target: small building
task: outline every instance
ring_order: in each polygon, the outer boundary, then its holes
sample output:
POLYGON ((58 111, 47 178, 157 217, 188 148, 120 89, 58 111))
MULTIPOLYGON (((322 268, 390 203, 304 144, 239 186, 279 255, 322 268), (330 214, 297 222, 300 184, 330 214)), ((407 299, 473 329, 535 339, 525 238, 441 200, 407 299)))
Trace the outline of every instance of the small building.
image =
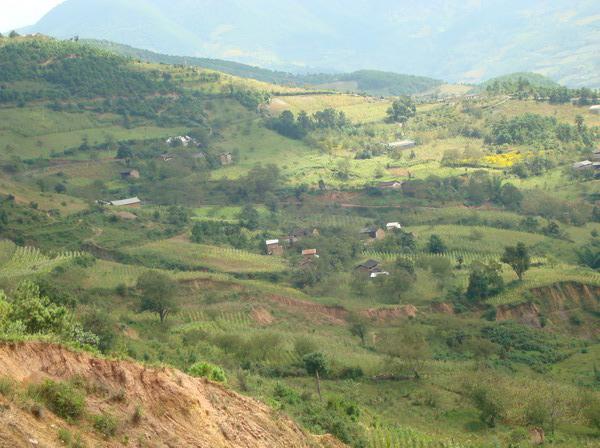
POLYGON ((393 181, 389 181, 381 182, 376 186, 380 189, 389 189, 396 190, 401 189, 403 185, 402 181, 395 180, 393 181))
POLYGON ((576 170, 581 170, 590 169, 593 167, 593 163, 591 161, 587 160, 583 161, 577 162, 572 165, 572 168, 576 170))
POLYGON ((600 170, 600 161, 596 162, 593 162, 592 165, 594 170, 600 170))
POLYGON ((590 113, 596 114, 600 114, 600 105, 594 105, 589 108, 590 113))
POLYGON ((375 260, 371 259, 368 260, 360 264, 356 267, 356 270, 362 272, 372 274, 370 273, 376 272, 379 270, 378 265, 379 267, 379 262, 375 260))
POLYGON ((598 150, 594 152, 592 156, 592 160, 593 162, 598 161, 600 161, 600 150, 598 150))
POLYGON ((389 143, 388 142, 387 146, 389 149, 402 150, 413 148, 416 146, 416 142, 412 140, 406 140, 408 139, 389 143))
POLYGON ((366 228, 361 229, 360 233, 363 235, 367 235, 369 238, 373 239, 380 240, 385 238, 385 231, 382 229, 375 226, 371 226, 366 228))
POLYGON ((266 240, 265 245, 266 243, 267 253, 269 255, 276 255, 278 256, 283 255, 283 248, 280 244, 280 243, 279 239, 273 239, 271 240, 266 240))
POLYGON ((317 249, 307 249, 302 251, 302 256, 306 258, 317 258, 319 257, 317 249))
POLYGON ((122 179, 139 179, 140 177, 140 173, 139 171, 135 169, 130 169, 132 170, 127 170, 120 173, 122 179))
POLYGON ((191 137, 186 135, 187 136, 181 136, 171 137, 166 140, 166 143, 171 146, 180 146, 187 147, 191 145, 196 146, 196 147, 200 146, 196 140, 191 137))
POLYGON ((229 164, 233 163, 233 157, 231 153, 224 153, 219 155, 219 159, 222 166, 231 165, 229 164))
POLYGON ((121 200, 111 201, 108 203, 112 206, 119 207, 137 207, 141 205, 141 201, 138 197, 134 197, 132 198, 125 199, 121 200))
POLYGON ((387 223, 386 226, 387 231, 391 231, 400 230, 402 229, 402 227, 399 222, 389 222, 391 223, 387 223))
POLYGON ((371 279, 377 278, 381 276, 388 276, 390 275, 389 272, 381 270, 382 269, 376 268, 370 273, 370 278, 373 278, 371 279))

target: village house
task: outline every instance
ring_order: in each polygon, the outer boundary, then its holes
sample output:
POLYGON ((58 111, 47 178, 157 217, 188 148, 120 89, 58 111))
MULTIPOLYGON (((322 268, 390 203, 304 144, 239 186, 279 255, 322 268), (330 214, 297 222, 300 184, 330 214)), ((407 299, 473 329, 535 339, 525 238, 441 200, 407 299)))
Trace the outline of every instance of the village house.
POLYGON ((319 258, 318 252, 317 249, 307 249, 302 251, 302 256, 305 258, 313 259, 314 258, 319 258))
POLYGON ((592 156, 592 161, 595 162, 600 162, 600 150, 598 150, 594 152, 592 156))
POLYGON ((196 146, 196 147, 201 146, 196 140, 191 137, 186 135, 187 136, 181 136, 171 137, 166 140, 166 143, 171 146, 180 146, 187 147, 191 145, 196 146))
POLYGON ((594 114, 600 114, 600 105, 594 105, 589 108, 589 111, 594 114))
POLYGON ((375 226, 369 226, 371 227, 364 228, 360 230, 361 235, 366 235, 370 238, 372 239, 381 240, 385 238, 385 231, 382 229, 375 226))
POLYGON ((132 170, 127 170, 120 173, 122 179, 139 179, 140 177, 140 173, 139 171, 135 169, 130 169, 132 170))
POLYGON ((138 207, 141 205, 141 201, 138 197, 134 197, 132 198, 125 199, 121 200, 111 201, 108 203, 112 206, 119 207, 138 207))
POLYGON ((377 188, 382 189, 392 189, 394 190, 401 189, 403 185, 403 181, 393 180, 395 181, 390 181, 380 182, 377 186, 377 188))
POLYGON ((392 142, 387 144, 387 145, 389 149, 404 150, 408 149, 413 148, 416 146, 416 142, 411 140, 402 140, 400 141, 392 142))
POLYGON ((219 155, 219 159, 222 166, 230 165, 233 161, 233 157, 231 153, 224 153, 219 155))
POLYGON ((293 244, 299 241, 303 238, 311 236, 315 237, 319 236, 319 232, 316 228, 312 230, 304 228, 298 228, 291 231, 287 236, 282 238, 283 241, 288 244, 293 244))
POLYGON ((267 253, 268 255, 272 255, 279 256, 283 255, 283 246, 280 245, 280 243, 279 239, 273 239, 271 240, 266 240, 265 245, 266 243, 267 253))
POLYGON ((583 161, 577 162, 572 165, 572 168, 576 170, 582 170, 589 169, 593 168, 593 164, 591 161, 587 160, 583 161))
POLYGON ((370 274, 378 269, 379 263, 378 261, 371 259, 368 260, 360 264, 356 267, 356 270, 361 272, 368 273, 370 274))
POLYGON ((370 273, 370 278, 376 278, 382 276, 388 276, 390 275, 389 272, 381 270, 378 268, 377 268, 370 273))
POLYGON ((399 222, 389 222, 391 223, 387 223, 386 226, 387 231, 391 231, 400 230, 402 229, 402 227, 399 222))

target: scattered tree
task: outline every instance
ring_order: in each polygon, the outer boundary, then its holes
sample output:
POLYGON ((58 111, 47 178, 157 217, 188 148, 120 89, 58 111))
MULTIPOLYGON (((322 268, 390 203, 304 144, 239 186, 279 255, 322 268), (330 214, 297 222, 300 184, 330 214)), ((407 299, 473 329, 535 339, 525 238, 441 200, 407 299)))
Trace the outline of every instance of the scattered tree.
POLYGON ((156 272, 147 271, 138 277, 137 288, 141 293, 140 302, 140 311, 150 311, 158 314, 161 322, 163 324, 169 313, 176 311, 177 307, 174 297, 176 292, 176 285, 167 275, 156 272))
POLYGON ((519 281, 522 281, 524 273, 530 268, 531 262, 530 256, 527 248, 524 243, 519 242, 515 247, 506 247, 503 255, 501 259, 502 262, 509 265, 518 276, 519 281))
POLYGON ((410 97, 401 97, 393 102, 391 107, 388 109, 387 114, 388 121, 393 122, 405 124, 408 120, 416 115, 416 105, 410 97))

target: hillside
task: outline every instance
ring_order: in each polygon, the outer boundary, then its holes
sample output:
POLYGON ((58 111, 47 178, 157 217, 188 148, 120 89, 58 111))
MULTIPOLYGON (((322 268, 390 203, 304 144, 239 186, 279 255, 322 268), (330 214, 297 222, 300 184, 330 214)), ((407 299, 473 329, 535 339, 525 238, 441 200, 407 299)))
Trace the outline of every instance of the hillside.
POLYGON ((77 42, 30 36, 0 38, 0 413, 17 423, 0 428, 10 438, 38 437, 39 445, 79 447, 78 434, 91 446, 153 446, 143 433, 169 447, 194 438, 214 446, 309 445, 312 433, 329 441, 328 433, 352 448, 533 448, 543 437, 551 448, 595 448, 599 443, 600 381, 597 367, 600 351, 600 173, 594 165, 600 145, 600 116, 589 108, 598 101, 598 91, 513 84, 470 94, 469 85, 437 86, 424 96, 393 98, 282 86, 196 66, 142 61, 77 42), (63 396, 75 396, 67 402, 67 420, 56 417, 63 396), (227 383, 220 387, 199 377, 227 383), (19 383, 2 378, 5 371, 19 383))
POLYGON ((598 59, 595 55, 599 52, 597 34, 598 8, 595 0, 558 0, 542 7, 536 0, 501 2, 458 2, 451 5, 440 2, 415 4, 408 1, 380 1, 376 9, 368 2, 331 1, 326 4, 312 0, 303 2, 264 0, 250 5, 232 1, 205 0, 198 2, 155 0, 137 1, 107 0, 67 0, 27 30, 62 38, 75 36, 115 41, 160 53, 234 60, 242 63, 290 72, 350 72, 367 68, 393 72, 423 75, 452 82, 477 82, 514 71, 533 71, 542 73, 565 85, 596 87, 600 86, 598 59))
POLYGON ((123 55, 149 62, 195 66, 218 71, 245 78, 255 79, 266 82, 285 85, 310 87, 317 89, 328 89, 341 91, 362 92, 372 95, 394 96, 418 94, 441 85, 441 81, 423 77, 382 72, 373 70, 366 70, 342 74, 294 74, 286 72, 270 70, 229 61, 213 59, 179 56, 170 56, 111 42, 86 39, 85 43, 123 55))
POLYGON ((98 416, 104 416, 106 422, 115 422, 114 426, 106 424, 103 428, 120 441, 130 441, 138 446, 219 447, 257 447, 333 448, 344 446, 332 438, 319 438, 308 435, 292 422, 257 401, 243 397, 222 386, 203 379, 194 378, 173 369, 146 367, 129 361, 100 359, 86 353, 74 352, 54 344, 38 343, 2 343, 0 347, 0 381, 2 385, 0 404, 4 423, 0 429, 0 447, 28 448, 34 443, 46 447, 62 447, 77 440, 80 446, 109 447, 122 445, 118 442, 107 441, 102 432, 94 429, 98 416), (42 402, 38 404, 26 393, 37 385, 48 385, 47 380, 70 389, 72 395, 59 404, 51 399, 36 399, 42 402), (60 416, 77 396, 84 396, 82 414, 66 419, 60 416), (38 411, 37 419, 30 410, 36 405, 48 406, 51 410, 38 411))

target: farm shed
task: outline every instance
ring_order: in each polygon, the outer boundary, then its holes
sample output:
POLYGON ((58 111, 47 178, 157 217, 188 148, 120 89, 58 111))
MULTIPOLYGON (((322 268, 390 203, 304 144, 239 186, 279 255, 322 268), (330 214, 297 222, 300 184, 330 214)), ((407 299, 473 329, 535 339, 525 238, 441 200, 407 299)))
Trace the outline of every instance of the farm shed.
POLYGON ((380 189, 398 189, 402 188, 403 182, 401 181, 395 180, 393 181, 389 181, 381 182, 376 186, 380 189))
POLYGON ((224 153, 219 155, 219 159, 222 166, 230 165, 233 161, 233 157, 231 153, 224 153))
POLYGON ((361 229, 360 233, 363 235, 367 235, 370 238, 380 240, 384 238, 385 238, 385 231, 382 229, 375 226, 371 226, 366 228, 361 229))
POLYGON ((141 205, 141 200, 137 197, 132 197, 134 198, 130 198, 121 200, 112 201, 109 203, 111 206, 120 207, 126 206, 129 207, 136 207, 141 205))
POLYGON ((393 142, 387 144, 388 148, 391 149, 403 150, 413 148, 416 146, 416 142, 412 140, 403 140, 399 141, 393 142))
POLYGON ((272 239, 270 240, 266 240, 265 245, 266 243, 267 253, 269 255, 283 255, 283 248, 280 244, 280 243, 279 239, 272 239))
POLYGON ((132 170, 127 170, 120 173, 122 179, 139 179, 140 177, 140 173, 139 171, 135 169, 130 169, 132 170))
POLYGON ((572 165, 572 168, 576 170, 581 170, 588 169, 593 167, 593 163, 591 161, 587 160, 583 161, 577 162, 572 165))

